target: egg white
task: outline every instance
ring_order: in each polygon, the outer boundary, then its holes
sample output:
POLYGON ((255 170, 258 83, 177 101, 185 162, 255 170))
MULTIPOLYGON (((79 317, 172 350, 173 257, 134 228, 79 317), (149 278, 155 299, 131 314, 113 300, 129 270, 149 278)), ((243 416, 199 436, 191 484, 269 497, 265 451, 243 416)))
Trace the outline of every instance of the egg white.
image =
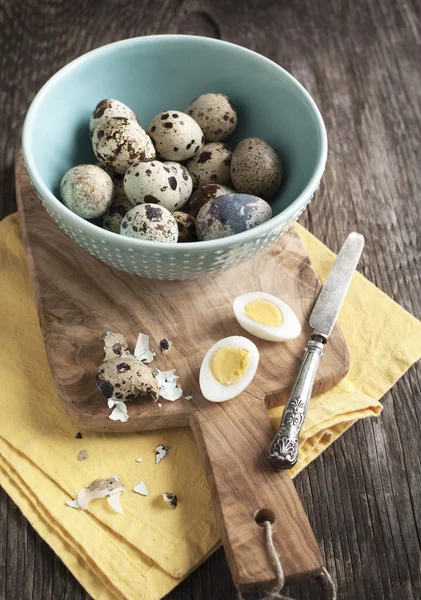
POLYGON ((214 344, 208 351, 203 359, 200 370, 199 382, 202 394, 208 400, 214 402, 223 402, 231 399, 239 395, 252 381, 256 372, 259 360, 259 351, 253 342, 246 338, 241 336, 232 336, 223 339, 214 344), (214 353, 220 348, 228 346, 243 348, 249 352, 250 362, 241 380, 231 385, 223 385, 213 377, 210 365, 211 359, 214 353))
POLYGON ((240 325, 249 333, 261 339, 276 342, 280 342, 295 339, 301 334, 301 326, 299 321, 293 310, 287 304, 271 294, 263 292, 252 292, 240 296, 236 298, 233 304, 233 309, 235 317, 240 325), (283 322, 278 328, 270 327, 257 322, 250 318, 244 311, 246 304, 256 300, 265 300, 270 302, 277 306, 283 315, 283 322))

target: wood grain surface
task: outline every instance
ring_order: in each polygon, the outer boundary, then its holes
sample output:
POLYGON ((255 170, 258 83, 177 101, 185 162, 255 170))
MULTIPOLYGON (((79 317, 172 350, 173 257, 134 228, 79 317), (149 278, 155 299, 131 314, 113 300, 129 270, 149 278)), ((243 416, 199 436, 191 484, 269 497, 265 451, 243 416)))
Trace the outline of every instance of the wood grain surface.
MULTIPOLYGON (((15 210, 13 162, 20 145, 20 132, 26 110, 39 87, 60 67, 87 50, 126 37, 157 33, 191 33, 223 38, 251 48, 280 63, 304 84, 319 106, 328 129, 329 158, 317 201, 312 203, 300 221, 336 252, 348 232, 357 229, 366 236, 366 246, 359 270, 414 315, 421 317, 421 281, 420 213, 421 73, 419 67, 421 36, 419 0, 378 1, 303 0, 299 2, 251 0, 86 1, 0 0, 0 167, 0 216, 15 210)), ((415 365, 384 398, 384 411, 378 419, 359 422, 294 480, 330 571, 339 584, 340 600, 418 600, 421 596, 420 552, 421 544, 421 405, 420 401, 421 367, 415 365)), ((0 497, 0 599, 87 600, 87 595, 2 490, 0 497)), ((166 600, 235 600, 235 592, 222 549, 218 551, 168 596, 166 600)), ((287 590, 295 599, 322 600, 321 584, 314 581, 287 590)), ((256 600, 260 595, 249 594, 247 600, 256 600)))
MULTIPOLYGON (((260 352, 259 368, 248 390, 257 403, 274 406, 294 384, 306 345, 312 332, 307 320, 321 287, 306 251, 294 227, 279 241, 257 257, 232 270, 214 276, 176 282, 145 279, 114 269, 85 252, 52 221, 33 190, 20 153, 16 161, 16 186, 17 200, 28 265, 50 366, 59 396, 68 414, 82 430, 118 432, 138 431, 188 425, 193 411, 200 410, 214 413, 222 405, 212 405, 202 398, 198 385, 198 375, 202 358, 216 341, 232 335, 247 335, 236 321, 232 309, 234 298, 251 291, 261 290, 281 298, 293 309, 303 328, 299 338, 285 343, 271 343, 252 337, 260 352), (150 336, 151 348, 159 348, 160 339, 169 338, 174 344, 168 356, 157 355, 154 364, 161 370, 176 369, 183 387, 193 396, 189 402, 183 397, 176 402, 164 402, 159 407, 155 402, 128 402, 129 422, 110 421, 108 407, 101 392, 95 387, 95 375, 103 359, 103 343, 99 337, 103 330, 114 331, 126 335, 131 351, 135 347, 137 334, 142 331, 150 336)), ((317 373, 313 392, 315 396, 335 386, 348 372, 350 359, 348 349, 340 328, 337 324, 330 337, 317 373)))

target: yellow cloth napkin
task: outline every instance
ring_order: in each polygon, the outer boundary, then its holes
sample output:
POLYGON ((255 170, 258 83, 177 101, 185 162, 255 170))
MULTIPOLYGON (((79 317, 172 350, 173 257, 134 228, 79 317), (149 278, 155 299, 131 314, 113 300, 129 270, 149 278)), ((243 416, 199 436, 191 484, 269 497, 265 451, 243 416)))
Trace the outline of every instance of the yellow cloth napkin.
MULTIPOLYGON (((139 434, 83 434, 83 439, 76 439, 77 428, 69 419, 57 397, 48 366, 29 281, 17 216, 12 215, 0 223, 0 304, 1 326, 0 362, 1 400, 0 438, 0 482, 31 523, 95 599, 150 600, 161 598, 215 549, 219 540, 210 494, 193 437, 188 428, 164 430, 139 434), (87 511, 68 508, 65 501, 76 498, 80 488, 98 477, 104 478, 117 473, 126 487, 121 499, 125 515, 116 514, 104 499, 93 501, 87 511), (157 494, 167 490, 177 493, 181 500, 173 512, 157 494), (161 443, 172 447, 167 457, 156 466, 154 459, 155 447, 161 443), (150 494, 145 498, 131 491, 141 480, 145 481, 150 494), (89 459, 80 463, 76 457, 81 449, 88 449, 89 459)), ((293 474, 301 470, 358 419, 378 415, 382 409, 378 400, 421 355, 421 324, 361 276, 356 273, 339 319, 351 352, 351 369, 346 379, 333 390, 312 400, 301 441, 300 460, 293 474)), ((298 228, 320 278, 325 279, 335 256, 303 228, 298 228)), ((278 424, 282 409, 271 410, 274 425, 278 424)))

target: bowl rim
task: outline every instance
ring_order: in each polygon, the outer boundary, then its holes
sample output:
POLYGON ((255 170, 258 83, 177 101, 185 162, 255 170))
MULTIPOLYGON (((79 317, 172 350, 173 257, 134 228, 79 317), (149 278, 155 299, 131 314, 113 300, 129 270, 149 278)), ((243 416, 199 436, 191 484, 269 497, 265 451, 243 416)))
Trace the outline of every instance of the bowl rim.
POLYGON ((32 183, 36 190, 43 199, 47 198, 61 216, 79 230, 83 227, 93 235, 102 235, 104 242, 116 243, 117 239, 122 248, 127 247, 156 251, 170 248, 172 252, 183 253, 187 250, 204 252, 220 250, 232 244, 239 245, 250 242, 259 237, 264 236, 283 224, 291 220, 301 208, 305 208, 318 187, 326 165, 328 146, 326 129, 319 109, 311 96, 300 82, 281 66, 257 52, 234 43, 203 36, 171 34, 160 34, 130 38, 106 44, 81 55, 64 66, 48 79, 38 92, 32 101, 25 117, 22 136, 22 147, 24 163, 32 183), (313 174, 303 190, 290 205, 267 221, 247 231, 214 240, 191 242, 169 243, 155 242, 133 238, 106 230, 80 217, 65 206, 47 187, 35 166, 35 160, 30 149, 31 130, 37 110, 51 86, 80 64, 94 57, 108 54, 115 47, 129 47, 144 43, 154 42, 175 41, 180 39, 217 46, 224 46, 235 52, 249 54, 274 67, 300 91, 316 119, 319 134, 320 152, 313 174))

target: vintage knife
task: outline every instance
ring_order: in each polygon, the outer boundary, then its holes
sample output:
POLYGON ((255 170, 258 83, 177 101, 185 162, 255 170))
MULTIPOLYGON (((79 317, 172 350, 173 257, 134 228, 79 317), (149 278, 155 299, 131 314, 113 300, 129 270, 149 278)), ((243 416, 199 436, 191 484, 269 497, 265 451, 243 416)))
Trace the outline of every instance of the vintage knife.
POLYGON ((289 399, 285 407, 280 427, 271 444, 268 451, 268 460, 279 468, 288 469, 293 467, 298 459, 298 437, 306 415, 318 366, 323 353, 323 348, 328 339, 336 321, 361 254, 364 244, 364 238, 361 234, 354 232, 349 235, 342 247, 335 261, 310 315, 309 322, 314 331, 306 348, 300 370, 289 399))

